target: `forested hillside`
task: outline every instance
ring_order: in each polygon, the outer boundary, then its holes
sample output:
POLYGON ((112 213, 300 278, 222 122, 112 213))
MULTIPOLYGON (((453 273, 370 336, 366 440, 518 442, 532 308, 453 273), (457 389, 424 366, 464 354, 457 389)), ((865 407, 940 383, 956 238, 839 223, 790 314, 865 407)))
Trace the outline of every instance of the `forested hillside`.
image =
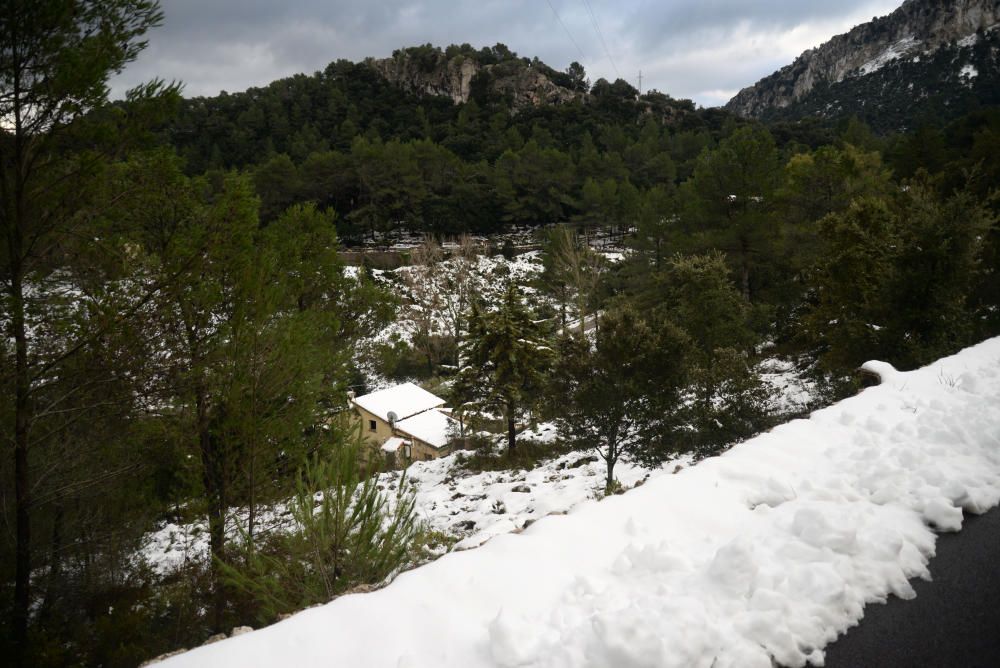
POLYGON ((2 655, 18 666, 129 665, 250 625, 259 626, 348 592, 366 591, 449 550, 459 538, 432 508, 454 508, 471 518, 508 513, 501 496, 470 491, 486 508, 451 488, 417 489, 416 485, 558 484, 574 476, 583 499, 614 495, 673 462, 709 458, 791 416, 856 392, 864 381, 857 367, 875 357, 909 370, 1000 332, 1000 110, 990 107, 903 133, 879 134, 857 119, 762 123, 603 79, 591 83, 576 63, 561 71, 498 46, 403 49, 382 65, 336 61, 325 70, 239 93, 184 100, 178 87, 155 81, 109 102, 107 80, 135 59, 164 17, 154 0, 20 3, 0 16, 0 329, 0 431, 4 436, 0 473, 2 655), (401 381, 417 381, 446 400, 462 429, 448 437, 449 461, 415 481, 386 475, 383 454, 363 451, 348 397, 401 381), (169 526, 190 528, 203 548, 162 570, 148 549, 169 526), (807 403, 780 401, 776 367, 815 388, 807 403), (406 232, 420 241, 393 256, 401 268, 375 267, 374 251, 406 232), (438 75, 454 70, 468 73, 468 97, 453 87, 438 75), (344 266, 344 246, 355 249, 356 267, 344 266))

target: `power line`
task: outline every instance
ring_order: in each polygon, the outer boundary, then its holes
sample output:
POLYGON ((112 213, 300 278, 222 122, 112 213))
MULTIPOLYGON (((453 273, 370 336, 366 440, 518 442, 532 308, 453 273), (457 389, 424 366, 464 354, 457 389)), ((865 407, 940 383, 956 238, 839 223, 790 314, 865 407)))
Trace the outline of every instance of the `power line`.
POLYGON ((593 10, 589 0, 583 0, 589 13, 592 24, 598 36, 606 54, 616 74, 616 77, 620 79, 621 77, 614 60, 608 47, 602 32, 599 26, 599 23, 593 10))
POLYGON ((574 38, 566 25, 562 20, 555 8, 552 4, 551 0, 546 0, 550 8, 558 21, 562 26, 567 36, 578 52, 581 58, 581 62, 587 59, 586 58, 581 48, 574 38))

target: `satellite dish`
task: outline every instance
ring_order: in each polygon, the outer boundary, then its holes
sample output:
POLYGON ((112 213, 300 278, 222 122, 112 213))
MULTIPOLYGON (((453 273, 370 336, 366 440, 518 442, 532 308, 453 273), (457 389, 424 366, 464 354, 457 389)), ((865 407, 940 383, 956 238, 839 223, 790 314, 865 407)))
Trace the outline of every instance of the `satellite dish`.
POLYGON ((395 426, 394 425, 398 419, 398 415, 393 411, 389 411, 387 414, 388 421, 391 426, 395 426))

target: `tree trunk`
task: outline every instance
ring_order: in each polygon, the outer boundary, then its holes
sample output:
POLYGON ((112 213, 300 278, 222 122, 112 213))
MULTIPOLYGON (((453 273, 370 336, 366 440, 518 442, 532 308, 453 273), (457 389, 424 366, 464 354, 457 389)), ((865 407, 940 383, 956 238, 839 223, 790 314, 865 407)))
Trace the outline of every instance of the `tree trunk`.
POLYGON ((516 447, 515 411, 513 405, 508 404, 507 411, 507 430, 508 452, 513 453, 516 447))
POLYGON ((609 439, 608 452, 607 457, 605 457, 606 465, 606 483, 605 494, 609 495, 613 492, 615 480, 614 477, 614 468, 621 453, 617 448, 617 428, 613 428, 609 439))
POLYGON ((14 446, 15 497, 16 515, 15 584, 13 619, 13 630, 15 646, 15 665, 24 665, 30 600, 30 573, 31 569, 30 520, 31 484, 28 453, 30 422, 30 373, 27 350, 23 288, 23 278, 20 265, 20 238, 17 230, 10 233, 15 247, 10 249, 14 265, 11 278, 12 323, 15 342, 15 413, 14 446))
POLYGON ((741 239, 741 281, 742 295, 747 302, 751 301, 750 282, 750 250, 749 245, 746 239, 741 239))
POLYGON ((213 593, 212 627, 215 632, 223 631, 223 618, 226 602, 226 598, 222 582, 222 576, 218 563, 224 557, 225 537, 226 489, 221 450, 217 437, 212 433, 205 389, 198 388, 196 400, 198 439, 203 469, 203 483, 208 503, 208 512, 213 593))
POLYGON ((53 504, 54 508, 52 539, 51 545, 49 550, 50 560, 45 594, 37 616, 43 625, 50 615, 53 599, 57 596, 56 592, 61 575, 62 528, 64 513, 64 504, 60 496, 53 504))

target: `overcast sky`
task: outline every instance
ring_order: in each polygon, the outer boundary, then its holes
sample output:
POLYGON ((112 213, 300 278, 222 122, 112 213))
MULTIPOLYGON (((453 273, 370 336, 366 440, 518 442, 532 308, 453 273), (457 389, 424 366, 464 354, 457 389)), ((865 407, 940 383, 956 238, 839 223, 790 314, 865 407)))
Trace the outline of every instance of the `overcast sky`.
POLYGON ((793 60, 799 53, 876 16, 887 14, 900 4, 901 0, 550 0, 284 0, 160 0, 165 14, 164 25, 148 34, 149 48, 112 84, 115 97, 129 87, 154 77, 183 81, 187 96, 233 92, 301 72, 313 73, 334 60, 389 56, 395 48, 428 43, 443 45, 467 42, 477 47, 502 42, 522 56, 536 56, 558 70, 575 60, 582 62, 591 80, 625 78, 635 86, 641 69, 643 90, 654 89, 707 106, 720 105, 741 89, 793 60))

